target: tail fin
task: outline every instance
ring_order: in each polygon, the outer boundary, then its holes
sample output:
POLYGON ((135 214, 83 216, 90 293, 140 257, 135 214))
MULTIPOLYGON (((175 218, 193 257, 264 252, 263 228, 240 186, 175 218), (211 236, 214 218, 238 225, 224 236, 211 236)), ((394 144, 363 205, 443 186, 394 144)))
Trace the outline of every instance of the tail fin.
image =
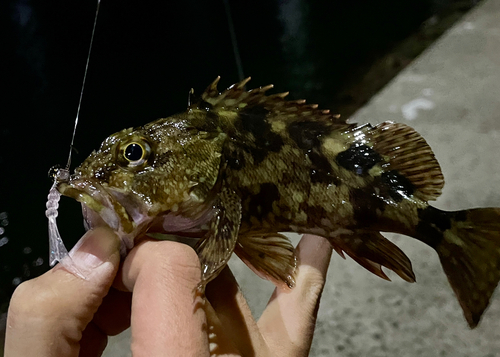
POLYGON ((463 310, 465 318, 471 328, 476 327, 480 320, 500 279, 500 208, 483 208, 466 210, 454 212, 444 212, 429 206, 420 212, 420 222, 417 229, 417 237, 436 249, 445 272, 463 310))

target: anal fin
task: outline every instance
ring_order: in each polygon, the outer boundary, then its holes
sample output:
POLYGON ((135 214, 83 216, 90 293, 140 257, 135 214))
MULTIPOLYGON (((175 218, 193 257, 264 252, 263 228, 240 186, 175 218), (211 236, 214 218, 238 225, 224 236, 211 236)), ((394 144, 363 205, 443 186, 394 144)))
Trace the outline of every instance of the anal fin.
POLYGON ((331 239, 333 245, 336 245, 357 262, 365 268, 376 275, 386 280, 390 280, 381 269, 381 265, 392 270, 404 280, 408 282, 415 282, 415 276, 409 259, 397 246, 388 240, 378 232, 355 231, 352 235, 342 235, 331 239))
POLYGON ((295 287, 295 272, 297 265, 297 259, 295 255, 295 249, 287 237, 278 233, 269 233, 271 234, 249 235, 240 236, 237 244, 235 248, 235 253, 258 275, 263 278, 270 280, 276 285, 281 285, 284 283, 290 288, 295 287))

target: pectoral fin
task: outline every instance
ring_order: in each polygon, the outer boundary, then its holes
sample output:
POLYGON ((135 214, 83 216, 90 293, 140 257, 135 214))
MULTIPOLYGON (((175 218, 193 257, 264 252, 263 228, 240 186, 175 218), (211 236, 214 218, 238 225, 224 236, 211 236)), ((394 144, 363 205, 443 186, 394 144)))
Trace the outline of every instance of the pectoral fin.
POLYGON ((214 206, 217 212, 208 223, 209 227, 207 234, 199 241, 195 248, 198 254, 200 260, 202 271, 202 277, 201 286, 203 286, 216 277, 219 272, 226 266, 235 247, 238 236, 241 218, 241 199, 232 191, 223 187, 218 197, 215 201, 214 206))
POLYGON ((278 233, 273 233, 269 234, 265 234, 249 236, 240 236, 237 244, 235 248, 235 253, 258 275, 263 278, 270 280, 276 285, 281 285, 284 283, 290 288, 295 287, 295 272, 297 264, 297 259, 295 255, 295 249, 287 237, 278 233))

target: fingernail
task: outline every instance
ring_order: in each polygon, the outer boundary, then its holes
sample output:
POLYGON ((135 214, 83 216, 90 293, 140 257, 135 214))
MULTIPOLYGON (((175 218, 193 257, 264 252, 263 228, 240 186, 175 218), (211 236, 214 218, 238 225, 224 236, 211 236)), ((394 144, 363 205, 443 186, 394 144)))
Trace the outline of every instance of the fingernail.
POLYGON ((86 271, 92 271, 107 261, 114 254, 119 253, 119 240, 115 233, 111 230, 106 228, 97 228, 87 232, 78 242, 69 253, 74 263, 80 268, 86 271))

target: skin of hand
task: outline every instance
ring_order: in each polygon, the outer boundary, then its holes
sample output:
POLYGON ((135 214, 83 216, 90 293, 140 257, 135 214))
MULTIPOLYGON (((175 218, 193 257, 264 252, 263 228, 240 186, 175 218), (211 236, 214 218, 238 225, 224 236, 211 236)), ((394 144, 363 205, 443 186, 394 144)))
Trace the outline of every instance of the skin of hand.
POLYGON ((181 243, 165 241, 144 241, 133 249, 120 266, 119 239, 110 229, 99 228, 87 232, 71 252, 72 259, 85 274, 85 280, 58 266, 39 277, 23 283, 15 290, 9 306, 5 347, 5 357, 39 356, 44 357, 100 356, 105 348, 108 336, 116 335, 132 325, 131 351, 135 357, 178 356, 307 356, 311 345, 320 297, 325 281, 332 249, 326 238, 305 235, 296 249, 300 264, 294 289, 277 288, 259 320, 255 321, 243 295, 229 269, 225 268, 216 279, 207 285, 204 299, 196 289, 201 277, 199 261, 193 249, 181 243))

